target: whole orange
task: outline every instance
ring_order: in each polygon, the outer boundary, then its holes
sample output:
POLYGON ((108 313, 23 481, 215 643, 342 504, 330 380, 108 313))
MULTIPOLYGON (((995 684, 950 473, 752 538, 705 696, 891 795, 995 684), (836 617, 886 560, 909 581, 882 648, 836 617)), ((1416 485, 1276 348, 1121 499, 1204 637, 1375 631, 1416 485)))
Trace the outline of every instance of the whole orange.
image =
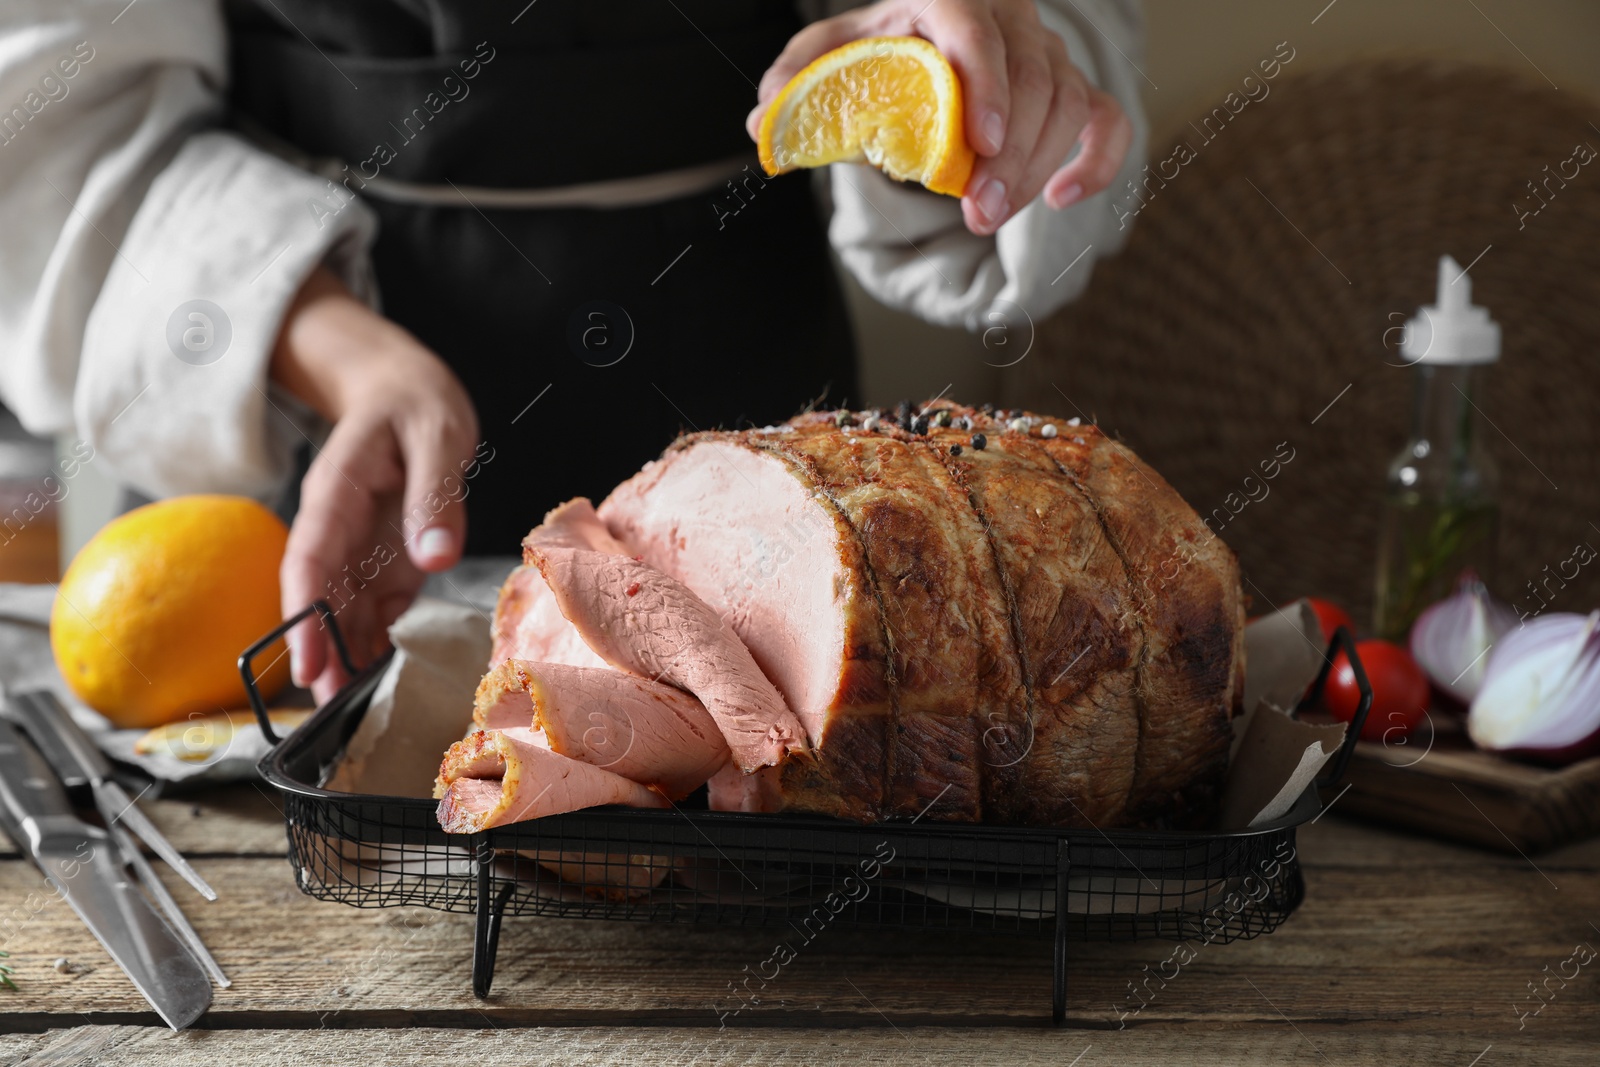
MULTIPOLYGON (((68 685, 83 700, 122 728, 148 728, 183 719, 192 713, 208 713, 243 706, 248 699, 235 662, 244 648, 277 625, 281 618, 278 572, 287 541, 287 528, 275 514, 249 498, 221 495, 193 495, 164 500, 135 509, 106 524, 78 553, 63 576, 52 610, 50 633, 55 660, 68 685)), ((288 682, 288 659, 281 642, 257 658, 263 695, 269 699, 288 682)))

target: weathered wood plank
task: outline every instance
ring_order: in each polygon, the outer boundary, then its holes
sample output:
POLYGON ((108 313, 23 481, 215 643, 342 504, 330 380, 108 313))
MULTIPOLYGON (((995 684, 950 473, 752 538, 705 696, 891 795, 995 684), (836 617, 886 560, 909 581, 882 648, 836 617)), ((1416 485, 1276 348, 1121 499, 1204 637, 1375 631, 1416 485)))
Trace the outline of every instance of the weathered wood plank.
MULTIPOLYGON (((472 917, 414 909, 356 909, 302 898, 281 859, 203 859, 196 864, 223 896, 206 906, 170 879, 198 929, 236 983, 218 994, 204 1025, 230 1028, 402 1025, 634 1025, 644 1021, 711 1027, 740 1004, 732 987, 759 970, 785 932, 529 918, 507 920, 494 993, 480 1003, 469 992, 472 917)), ((1247 943, 1202 946, 1169 982, 1143 985, 1148 1006, 1136 1013, 1131 986, 1160 971, 1175 947, 1163 941, 1072 946, 1070 1009, 1078 1025, 1134 1029, 1171 1024, 1369 1023, 1380 1031, 1431 1032, 1452 1026, 1490 1041, 1517 1031, 1513 1002, 1570 956, 1578 941, 1600 945, 1593 912, 1600 897, 1600 872, 1524 866, 1436 871, 1351 867, 1312 870, 1307 904, 1276 933, 1247 943)), ((732 1026, 872 1023, 888 1017, 899 1025, 1005 1021, 1034 1024, 1047 1014, 1051 964, 1046 941, 982 936, 970 932, 880 933, 839 927, 806 944, 754 1003, 727 1017, 732 1026)), ((37 1029, 86 1021, 155 1021, 146 1006, 64 905, 48 899, 4 932, 22 990, 0 994, 0 1029, 37 1029), (57 973, 50 964, 59 956, 90 968, 84 973, 57 973)), ((1568 983, 1527 1027, 1541 1033, 1584 1032, 1600 1037, 1599 960, 1568 983)), ((24 901, 43 884, 28 865, 0 862, 0 901, 24 901)))
POLYGON ((1003 1028, 889 1028, 830 1030, 579 1029, 347 1031, 195 1031, 179 1034, 139 1027, 89 1027, 48 1033, 16 1061, 18 1067, 59 1067, 113 1063, 127 1067, 277 1067, 292 1063, 379 1063, 401 1067, 454 1061, 488 1067, 554 1064, 569 1067, 651 1064, 666 1067, 761 1064, 801 1067, 914 1064, 941 1067, 954 1063, 1001 1063, 1023 1067, 1112 1064, 1122 1067, 1170 1067, 1174 1062, 1202 1067, 1280 1067, 1287 1063, 1430 1063, 1466 1065, 1485 1052, 1483 1063, 1534 1062, 1544 1065, 1593 1064, 1594 1049, 1580 1037, 1556 1035, 1506 1037, 1493 1042, 1447 1027, 1410 1033, 1389 1033, 1313 1024, 1288 1025, 1281 1021, 1253 1030, 1208 1026, 1103 1033, 1003 1028))
MULTIPOLYGON (((156 799, 144 795, 137 803, 178 850, 188 856, 225 855, 285 855, 286 837, 279 798, 270 786, 245 783, 212 788, 191 795, 156 799)), ((0 832, 0 858, 18 855, 12 843, 0 832)))
MULTIPOLYGON (((1354 789, 1343 797, 1330 796, 1331 807, 1325 816, 1297 830, 1298 853, 1307 868, 1334 867, 1367 867, 1439 870, 1463 867, 1478 869, 1528 869, 1525 858, 1502 850, 1490 851, 1452 841, 1441 840, 1418 831, 1375 824, 1367 818, 1345 818, 1340 811, 1354 793, 1354 789)), ((1600 836, 1533 857, 1541 868, 1600 870, 1600 836)))

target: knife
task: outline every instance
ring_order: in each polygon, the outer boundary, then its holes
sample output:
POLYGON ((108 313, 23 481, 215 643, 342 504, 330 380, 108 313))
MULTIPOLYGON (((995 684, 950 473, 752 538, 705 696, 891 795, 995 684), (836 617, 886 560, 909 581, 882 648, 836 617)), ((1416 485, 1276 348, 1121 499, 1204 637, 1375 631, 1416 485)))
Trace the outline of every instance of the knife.
POLYGON ((175 1031, 190 1025, 209 1007, 213 991, 205 970, 126 877, 112 836, 76 817, 65 791, 41 755, 9 722, 0 721, 0 825, 18 847, 30 854, 59 896, 65 900, 161 1017, 175 1031))
MULTIPOLYGON (((12 695, 0 709, 0 714, 22 728, 68 791, 103 782, 109 773, 110 766, 90 739, 84 734, 53 694, 45 690, 12 695)), ((225 989, 231 986, 230 980, 190 924, 184 914, 129 834, 116 821, 116 813, 108 810, 98 792, 95 797, 110 834, 128 864, 165 915, 169 923, 216 982, 225 989)), ((148 842, 153 837, 170 852, 172 846, 151 825, 143 835, 148 842)), ((135 822, 125 816, 138 810, 130 805, 122 805, 123 822, 135 822)), ((185 861, 178 869, 180 874, 193 873, 185 861)))
POLYGON ((208 900, 215 900, 217 895, 155 827, 112 776, 109 760, 71 717, 53 693, 44 689, 8 695, 4 716, 23 728, 69 790, 85 783, 91 787, 97 807, 108 826, 121 821, 150 846, 152 850, 208 900))
POLYGON ((118 845, 127 863, 160 907, 172 927, 212 978, 223 988, 231 988, 231 981, 207 948, 130 836, 119 826, 111 826, 109 833, 118 845))

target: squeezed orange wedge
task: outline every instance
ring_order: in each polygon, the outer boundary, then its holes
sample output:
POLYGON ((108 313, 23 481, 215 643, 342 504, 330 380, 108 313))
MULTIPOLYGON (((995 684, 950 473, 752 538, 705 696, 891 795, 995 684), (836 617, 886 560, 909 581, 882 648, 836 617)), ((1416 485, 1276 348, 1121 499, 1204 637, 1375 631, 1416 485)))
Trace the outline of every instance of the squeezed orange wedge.
POLYGON ((762 117, 758 139, 758 156, 767 175, 841 162, 867 162, 899 180, 916 181, 935 192, 961 197, 976 158, 965 137, 962 88, 952 66, 932 44, 917 37, 875 37, 853 41, 820 57, 794 76, 772 101, 762 117))

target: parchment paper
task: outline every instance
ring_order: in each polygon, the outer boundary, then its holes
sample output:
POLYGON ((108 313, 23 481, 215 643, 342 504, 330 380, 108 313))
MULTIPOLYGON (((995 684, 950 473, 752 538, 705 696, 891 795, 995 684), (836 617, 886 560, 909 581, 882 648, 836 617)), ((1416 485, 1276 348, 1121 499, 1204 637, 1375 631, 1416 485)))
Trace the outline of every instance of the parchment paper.
POLYGON ((444 750, 465 734, 472 723, 472 697, 491 653, 490 624, 476 607, 421 597, 389 630, 397 654, 374 693, 371 703, 325 788, 343 792, 429 798, 444 750))
POLYGON ((1310 724, 1288 716, 1320 669, 1324 655, 1324 642, 1313 610, 1303 601, 1296 601, 1246 626, 1245 713, 1236 720, 1230 767, 1217 825, 1221 829, 1240 829, 1265 824, 1285 815, 1344 741, 1346 724, 1310 724))

